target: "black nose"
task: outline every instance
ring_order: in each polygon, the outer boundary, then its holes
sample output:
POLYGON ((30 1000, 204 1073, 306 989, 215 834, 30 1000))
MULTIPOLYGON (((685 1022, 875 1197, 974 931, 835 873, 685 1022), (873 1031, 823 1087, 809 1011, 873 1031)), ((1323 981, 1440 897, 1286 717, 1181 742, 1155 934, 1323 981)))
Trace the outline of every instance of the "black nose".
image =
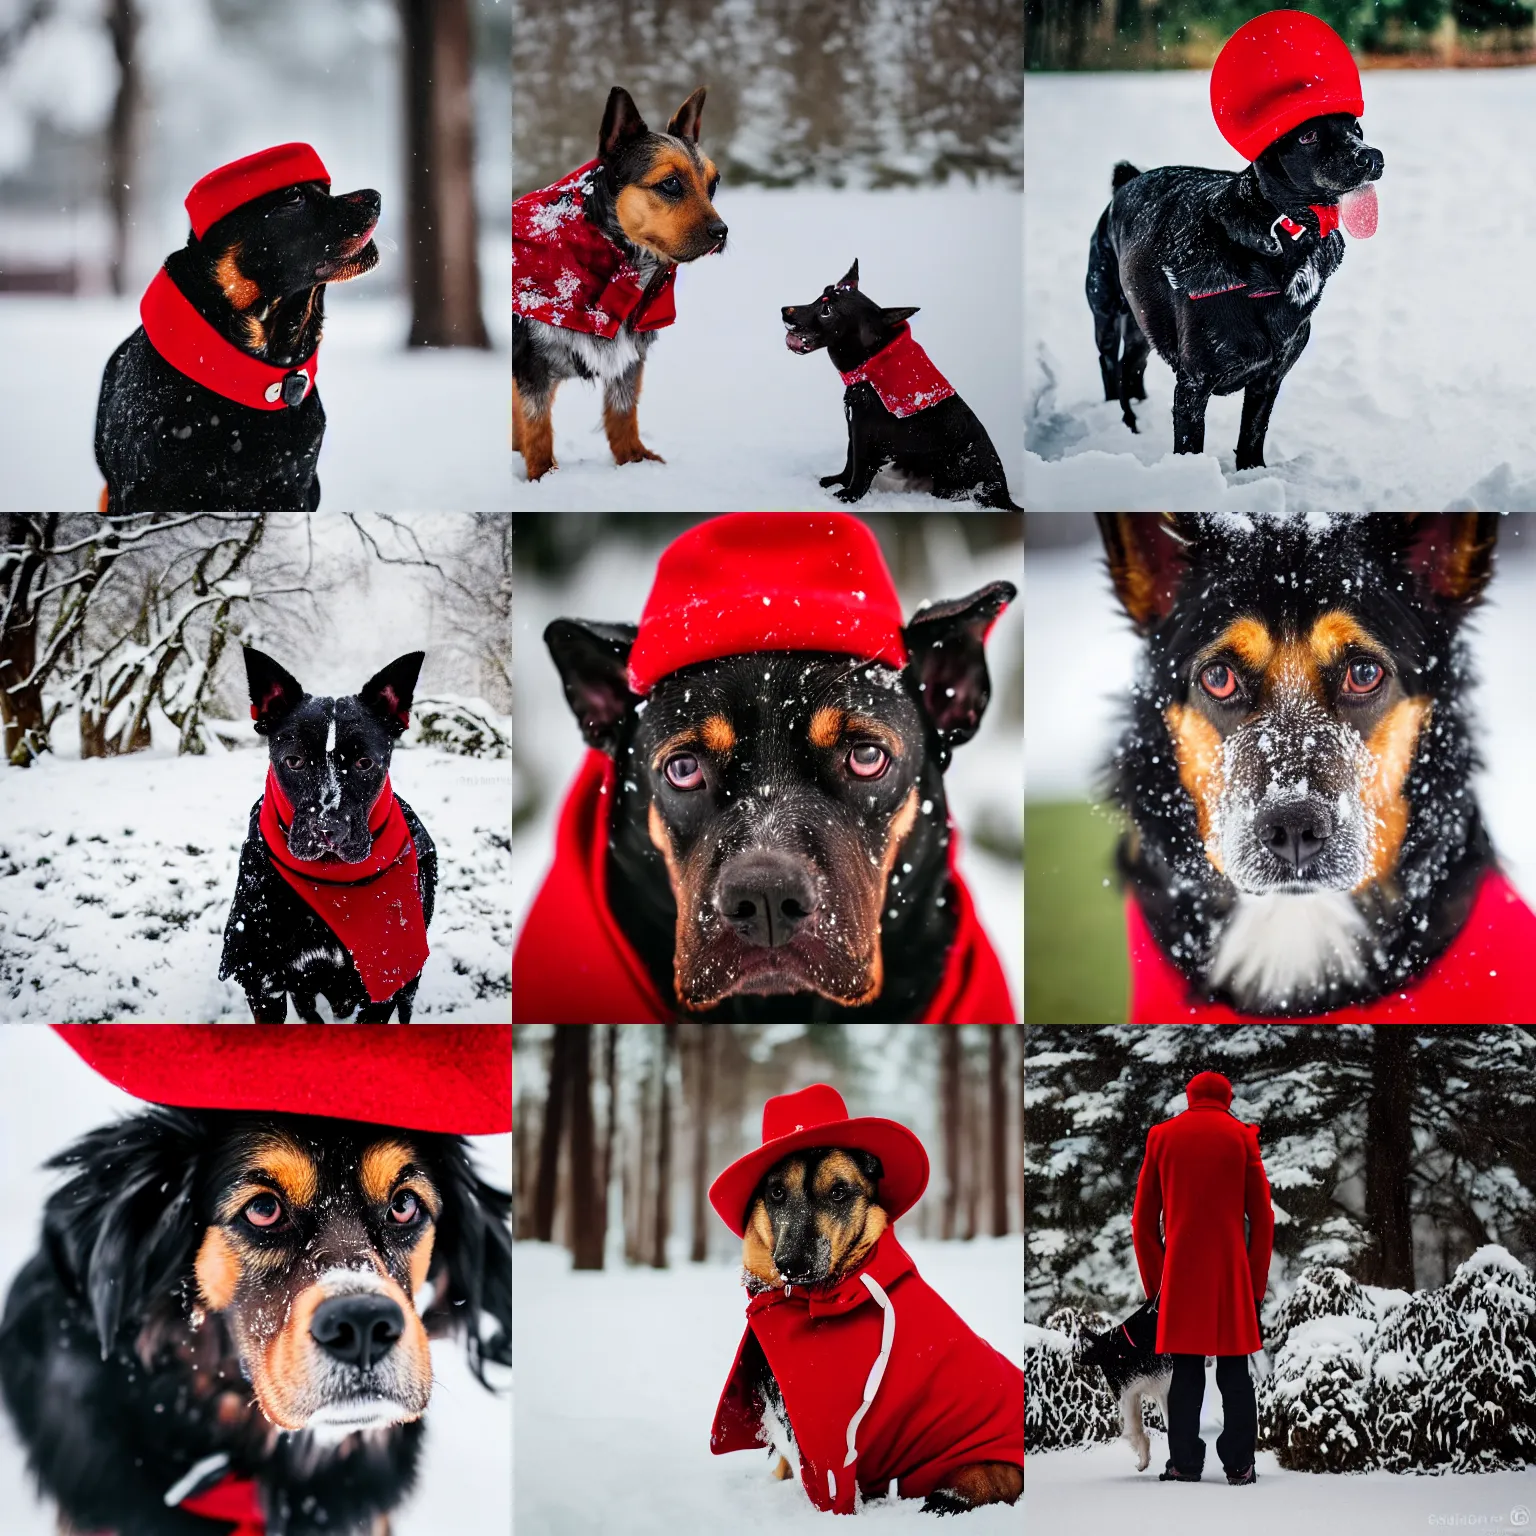
POLYGON ((736 857, 723 868, 717 889, 716 904, 718 909, 744 941, 757 947, 776 948, 786 944, 816 909, 816 892, 809 872, 799 860, 782 853, 758 852, 736 857))
POLYGON ((329 1298, 316 1308, 310 1324, 311 1335, 326 1352, 341 1362, 366 1370, 390 1350, 403 1332, 404 1320, 400 1307, 384 1295, 365 1293, 329 1298))
POLYGON ((1277 858, 1290 865, 1299 875, 1315 859, 1334 830, 1332 817, 1321 803, 1308 800, 1289 803, 1269 812, 1259 826, 1259 840, 1277 858))
POLYGON ((728 226, 722 221, 717 218, 707 222, 706 228, 711 238, 722 243, 728 235, 728 226))
POLYGON ((1366 166, 1369 179, 1378 179, 1384 172, 1384 156, 1381 151, 1367 145, 1359 145, 1356 151, 1356 157, 1366 166))
POLYGON ((784 306, 781 310, 781 316, 785 324, 790 325, 795 324, 794 311, 794 307, 790 306, 784 306))

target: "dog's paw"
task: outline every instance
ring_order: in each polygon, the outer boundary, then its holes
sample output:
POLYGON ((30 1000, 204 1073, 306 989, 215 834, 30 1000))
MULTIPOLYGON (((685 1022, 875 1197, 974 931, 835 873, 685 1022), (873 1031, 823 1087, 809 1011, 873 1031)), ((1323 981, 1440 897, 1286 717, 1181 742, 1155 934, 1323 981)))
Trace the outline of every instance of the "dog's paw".
POLYGON ((648 461, 662 463, 666 462, 662 456, 650 450, 637 441, 632 446, 620 451, 615 451, 615 461, 618 465, 648 461))
POLYGON ((922 1512, 942 1515, 964 1513, 969 1511, 974 1507, 972 1501, 962 1493, 950 1488, 940 1487, 932 1491, 926 1498, 922 1506, 922 1512))
POLYGON ((862 499, 866 492, 848 487, 834 493, 837 500, 843 503, 854 503, 862 499))
POLYGON ((841 473, 820 477, 818 484, 824 488, 828 488, 845 484, 845 478, 841 473))
POLYGON ((790 1479, 794 1474, 788 1459, 780 1455, 771 1473, 773 1478, 780 1481, 790 1479))

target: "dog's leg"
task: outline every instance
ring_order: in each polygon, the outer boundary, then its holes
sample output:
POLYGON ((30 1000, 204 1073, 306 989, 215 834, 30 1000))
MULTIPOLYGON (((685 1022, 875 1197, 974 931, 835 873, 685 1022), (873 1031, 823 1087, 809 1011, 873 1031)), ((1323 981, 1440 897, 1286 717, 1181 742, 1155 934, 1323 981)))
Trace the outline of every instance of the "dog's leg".
POLYGON ((1122 323, 1130 313, 1119 278, 1118 260, 1109 238, 1108 227, 1109 212, 1107 208, 1099 222, 1091 243, 1085 290, 1092 314, 1105 400, 1121 402, 1124 423, 1134 432, 1138 430, 1134 415, 1128 408, 1122 382, 1124 367, 1121 355, 1124 328, 1122 323))
POLYGON ((776 1480, 787 1480, 793 1476, 793 1470, 787 1458, 779 1455, 770 1475, 776 1480))
POLYGON ((1143 1471, 1149 1465, 1151 1449, 1149 1438, 1146 1433, 1143 1420, 1141 1391, 1128 1387, 1121 1397, 1119 1405, 1123 1431, 1137 1457, 1137 1471, 1143 1471))
POLYGON ((1180 374, 1176 382, 1173 412, 1175 453, 1202 453, 1204 449, 1205 415, 1210 395, 1209 387, 1180 374))
POLYGON ((287 1016, 287 997, 285 992, 274 995, 263 995, 247 989, 247 1000, 255 1023, 285 1023, 287 1016))
POLYGON ((552 405, 559 381, 550 380, 545 390, 535 393, 514 381, 513 396, 514 422, 513 437, 515 446, 524 458, 528 481, 536 481, 557 466, 553 448, 552 405))
POLYGON ((1021 1497, 1023 1486, 1023 1469, 1010 1463, 984 1462, 961 1467, 947 1477, 943 1483, 929 1494, 922 1507, 923 1513, 956 1514, 989 1504, 1013 1504, 1021 1497))
POLYGON ((1122 319, 1123 350, 1120 365, 1119 396, 1123 418, 1136 430, 1130 401, 1147 399, 1144 376, 1151 345, 1128 307, 1122 319))
POLYGON ((644 364, 638 361, 620 377, 605 383, 603 417, 606 436, 616 464, 620 465, 648 460, 665 463, 662 457, 645 447, 639 436, 637 410, 644 364))
POLYGON ((318 991, 311 991, 304 993, 294 991, 293 996, 295 1008, 301 1020, 307 1023, 325 1023, 318 1010, 318 991))
POLYGON ((850 427, 849 458, 845 487, 834 493, 837 500, 847 503, 859 500, 869 491, 875 474, 884 461, 871 450, 871 444, 850 427))
POLYGON ((1239 470, 1264 466, 1264 445, 1271 414, 1282 382, 1305 346, 1310 336, 1310 320, 1299 328, 1277 366, 1245 389, 1235 466, 1239 470))
POLYGON ((853 435, 850 427, 844 466, 840 471, 832 475, 821 477, 818 483, 824 488, 830 488, 836 485, 843 485, 847 483, 853 471, 853 435))

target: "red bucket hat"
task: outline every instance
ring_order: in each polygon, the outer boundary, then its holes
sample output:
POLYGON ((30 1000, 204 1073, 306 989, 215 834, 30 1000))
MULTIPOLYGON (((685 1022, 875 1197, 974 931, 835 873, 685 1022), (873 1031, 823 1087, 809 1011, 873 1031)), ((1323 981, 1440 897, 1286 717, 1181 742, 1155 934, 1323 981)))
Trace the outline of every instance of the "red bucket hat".
POLYGON ((421 1131, 463 1135, 505 1133, 511 1130, 511 1025, 106 1025, 54 1025, 56 1032, 99 1074, 138 1099, 185 1108, 280 1112, 364 1121, 421 1131))
POLYGON ((307 143, 293 142, 267 148, 226 164, 206 174, 191 189, 184 200, 194 234, 199 240, 216 221, 236 208, 273 190, 303 182, 318 181, 329 187, 331 179, 317 152, 307 143))
POLYGON ((1187 1085, 1186 1096, 1188 1103, 1192 1105, 1196 1102, 1214 1102, 1225 1108, 1230 1108, 1234 1092, 1230 1082, 1223 1074, 1213 1071, 1204 1071, 1194 1076, 1187 1085))
POLYGON ((745 1219, 752 1194, 761 1178, 778 1160, 797 1150, 828 1145, 870 1151, 880 1158, 883 1170, 878 1186, 880 1202, 892 1222, 916 1204, 925 1189, 929 1174, 928 1157, 918 1137, 906 1127, 888 1119, 873 1117, 849 1118, 843 1097, 828 1084, 814 1084, 798 1092, 769 1098, 764 1105, 761 1146, 734 1162, 715 1179, 708 1193, 712 1206, 736 1235, 744 1235, 745 1219))
POLYGON ((752 651, 829 651, 878 660, 900 669, 907 663, 899 598, 876 539, 864 522, 848 514, 734 513, 709 520, 680 535, 662 554, 628 662, 630 688, 644 696, 660 678, 691 664, 752 651))
POLYGON ((1220 133, 1238 153, 1250 162, 1285 133, 1311 117, 1333 113, 1363 114, 1364 106, 1359 70, 1345 42, 1325 21, 1302 11, 1278 10, 1259 15, 1235 32, 1223 47, 1213 67, 1210 84, 1211 105, 1220 133))

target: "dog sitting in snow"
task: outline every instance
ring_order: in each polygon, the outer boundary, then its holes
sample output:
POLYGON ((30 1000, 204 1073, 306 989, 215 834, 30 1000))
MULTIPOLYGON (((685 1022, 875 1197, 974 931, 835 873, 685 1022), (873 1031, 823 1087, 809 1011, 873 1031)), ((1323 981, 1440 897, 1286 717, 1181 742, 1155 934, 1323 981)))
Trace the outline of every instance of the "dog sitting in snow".
POLYGON ((1173 1356, 1156 1352, 1157 1302, 1155 1297, 1146 1302, 1124 1322, 1103 1333, 1084 1333, 1077 1342, 1077 1360, 1080 1366, 1102 1370, 1109 1389, 1116 1399, 1122 1422, 1122 1432, 1137 1456, 1137 1471, 1145 1470, 1150 1463, 1151 1445, 1143 1422, 1143 1403, 1149 1399, 1158 1405, 1165 1427, 1168 1422, 1167 1395, 1172 1378, 1173 1356))

